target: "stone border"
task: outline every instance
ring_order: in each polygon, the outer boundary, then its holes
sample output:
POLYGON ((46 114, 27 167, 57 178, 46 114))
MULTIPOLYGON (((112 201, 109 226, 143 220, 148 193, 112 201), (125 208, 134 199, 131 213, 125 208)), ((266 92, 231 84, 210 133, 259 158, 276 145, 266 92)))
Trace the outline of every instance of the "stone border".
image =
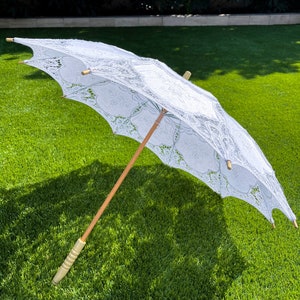
POLYGON ((132 27, 155 26, 225 26, 260 25, 281 25, 300 24, 300 13, 293 13, 291 14, 261 14, 239 15, 232 15, 228 14, 224 15, 180 15, 164 16, 112 17, 75 18, 32 18, 16 19, 10 18, 4 19, 0 19, 0 28, 36 28, 81 27, 132 27))

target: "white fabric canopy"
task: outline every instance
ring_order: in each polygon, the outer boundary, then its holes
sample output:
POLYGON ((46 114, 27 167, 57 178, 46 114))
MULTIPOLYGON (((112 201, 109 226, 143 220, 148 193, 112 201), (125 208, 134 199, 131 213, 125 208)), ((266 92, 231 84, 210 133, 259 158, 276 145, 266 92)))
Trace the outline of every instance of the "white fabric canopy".
POLYGON ((173 167, 182 169, 192 174, 204 182, 223 197, 232 196, 242 199, 255 207, 273 224, 272 210, 278 207, 292 222, 297 219, 288 204, 286 198, 271 166, 254 140, 238 123, 225 112, 216 98, 208 92, 186 80, 160 61, 149 58, 140 57, 128 51, 102 43, 78 40, 32 39, 14 38, 15 42, 28 46, 34 50, 34 56, 25 62, 50 74, 61 86, 65 97, 78 101, 90 106, 104 117, 116 133, 127 136, 141 142, 163 107, 168 111, 147 145, 163 162, 173 167), (84 76, 80 72, 90 68, 91 74, 84 76), (227 169, 226 160, 231 160, 232 170, 227 169))

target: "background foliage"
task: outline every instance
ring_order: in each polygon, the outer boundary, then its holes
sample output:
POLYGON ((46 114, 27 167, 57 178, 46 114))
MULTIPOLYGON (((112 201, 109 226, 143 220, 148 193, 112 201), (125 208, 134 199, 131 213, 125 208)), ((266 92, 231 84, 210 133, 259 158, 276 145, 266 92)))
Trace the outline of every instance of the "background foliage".
POLYGON ((47 17, 70 16, 76 17, 93 16, 124 15, 171 14, 209 14, 232 13, 263 13, 291 12, 300 10, 300 1, 296 0, 164 0, 160 1, 156 0, 104 0, 100 1, 94 0, 49 0, 45 1, 31 0, 0 0, 0 17, 47 17))

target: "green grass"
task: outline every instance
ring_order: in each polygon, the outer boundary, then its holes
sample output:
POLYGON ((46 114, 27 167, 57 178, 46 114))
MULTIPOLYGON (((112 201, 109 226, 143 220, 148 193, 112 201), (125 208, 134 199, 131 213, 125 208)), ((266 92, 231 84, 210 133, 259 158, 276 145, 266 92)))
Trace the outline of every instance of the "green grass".
POLYGON ((146 148, 89 238, 86 246, 69 273, 56 288, 50 282, 75 242, 82 234, 137 147, 137 143, 127 138, 113 135, 107 123, 94 111, 82 104, 61 98, 61 90, 57 83, 42 72, 27 66, 19 65, 18 61, 31 57, 31 51, 25 47, 4 42, 4 38, 9 36, 32 37, 75 38, 108 42, 142 55, 161 59, 181 75, 186 69, 192 72, 192 81, 213 93, 219 100, 227 112, 240 122, 256 140, 273 166, 294 212, 299 216, 300 118, 299 84, 300 79, 300 26, 274 26, 270 27, 250 27, 140 28, 28 29, 0 30, 1 97, 0 102, 0 164, 1 168, 0 185, 0 299, 300 299, 300 248, 299 233, 280 212, 274 211, 277 230, 272 230, 270 224, 255 209, 244 202, 233 198, 222 199, 203 184, 188 174, 162 165, 157 157, 146 148))

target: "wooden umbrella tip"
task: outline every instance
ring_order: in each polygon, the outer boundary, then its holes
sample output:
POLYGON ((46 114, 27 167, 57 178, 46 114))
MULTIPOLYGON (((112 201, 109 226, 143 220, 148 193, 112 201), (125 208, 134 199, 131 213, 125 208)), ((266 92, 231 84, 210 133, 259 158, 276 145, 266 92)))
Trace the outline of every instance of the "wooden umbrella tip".
POLYGON ((227 167, 227 169, 230 170, 232 169, 232 162, 229 160, 226 161, 227 167))
POLYGON ((276 228, 275 223, 272 223, 272 228, 275 229, 276 228))
POLYGON ((296 220, 295 221, 294 219, 293 224, 296 229, 298 229, 298 225, 296 220))
POLYGON ((81 72, 82 75, 86 75, 91 73, 91 71, 92 70, 88 69, 81 72))
POLYGON ((186 71, 183 76, 186 80, 189 80, 191 76, 191 72, 190 71, 186 71))
POLYGON ((6 38, 6 42, 14 42, 14 38, 6 38))

